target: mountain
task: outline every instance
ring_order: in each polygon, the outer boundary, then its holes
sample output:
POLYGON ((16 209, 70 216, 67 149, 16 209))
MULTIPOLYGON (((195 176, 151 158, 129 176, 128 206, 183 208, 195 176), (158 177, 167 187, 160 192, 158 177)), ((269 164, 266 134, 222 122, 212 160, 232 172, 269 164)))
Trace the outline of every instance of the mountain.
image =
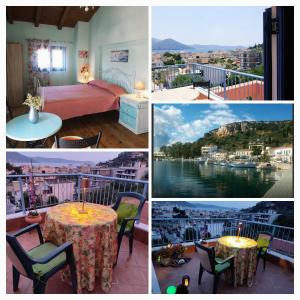
POLYGON ((172 50, 193 50, 193 47, 184 44, 177 41, 173 39, 167 38, 169 39, 160 40, 153 38, 152 41, 152 50, 156 50, 160 51, 165 50, 165 51, 172 50))
POLYGON ((215 51, 213 52, 222 51, 232 51, 240 49, 246 49, 246 47, 242 46, 235 46, 217 45, 205 45, 195 44, 190 46, 196 49, 200 52, 204 52, 215 51))
POLYGON ((255 142, 257 141, 264 142, 266 146, 276 147, 293 143, 294 130, 293 121, 289 120, 284 120, 282 121, 249 121, 235 122, 224 125, 205 134, 203 138, 200 138, 197 142, 204 145, 214 144, 223 149, 229 151, 248 148, 249 142, 255 142))
POLYGON ((293 144, 294 136, 294 125, 292 120, 285 120, 281 121, 246 121, 230 123, 208 132, 201 138, 191 143, 175 143, 169 146, 163 146, 159 149, 169 156, 175 158, 182 158, 197 157, 201 156, 201 147, 208 145, 216 145, 220 149, 228 151, 234 151, 248 148, 250 142, 263 142, 266 146, 275 147, 293 144))
POLYGON ((24 155, 17 152, 7 152, 6 155, 6 161, 12 164, 28 164, 32 162, 33 163, 38 163, 57 164, 77 164, 90 163, 91 165, 91 162, 85 161, 67 160, 69 159, 54 158, 40 157, 39 156, 33 157, 28 157, 24 155))
POLYGON ((240 49, 245 49, 246 47, 242 46, 238 46, 216 45, 204 45, 198 44, 188 45, 175 40, 170 38, 161 40, 156 38, 152 38, 152 50, 155 51, 161 51, 178 50, 176 51, 186 50, 202 52, 215 51, 228 51, 240 49))
POLYGON ((179 207, 198 209, 209 210, 215 209, 216 210, 232 210, 233 208, 226 207, 214 205, 212 204, 204 204, 196 202, 180 201, 175 201, 177 202, 171 201, 164 201, 162 202, 164 205, 168 205, 174 207, 174 206, 179 207))
POLYGON ((101 162, 97 164, 97 166, 106 167, 119 167, 123 165, 124 166, 130 166, 134 165, 135 162, 139 161, 143 161, 147 163, 148 165, 148 153, 146 152, 122 152, 115 158, 106 162, 101 162))

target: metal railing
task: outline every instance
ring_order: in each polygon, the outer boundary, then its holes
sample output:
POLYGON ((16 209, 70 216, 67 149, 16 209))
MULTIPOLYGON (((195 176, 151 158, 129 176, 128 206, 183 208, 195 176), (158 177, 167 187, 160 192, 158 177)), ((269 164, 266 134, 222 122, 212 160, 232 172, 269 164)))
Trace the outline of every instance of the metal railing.
POLYGON ((176 78, 180 75, 182 76, 182 86, 188 85, 192 85, 192 81, 193 79, 205 81, 210 81, 211 86, 210 93, 219 98, 226 100, 240 100, 244 99, 251 100, 264 100, 264 77, 248 73, 217 67, 216 66, 194 63, 190 64, 184 64, 159 67, 152 67, 152 74, 153 90, 172 89, 180 86, 180 82, 176 82, 176 78))
POLYGON ((294 253, 294 228, 245 220, 230 218, 156 218, 152 220, 152 247, 164 246, 170 243, 174 244, 181 243, 185 243, 203 240, 215 239, 224 236, 233 236, 237 235, 238 224, 242 221, 243 225, 241 232, 241 236, 250 238, 257 239, 259 233, 266 232, 272 234, 273 238, 270 249, 284 254, 288 256, 292 257, 294 253))
POLYGON ((119 192, 136 192, 147 196, 148 190, 148 181, 136 180, 112 177, 98 175, 78 173, 79 174, 34 174, 33 180, 31 180, 31 175, 6 175, 6 182, 7 189, 6 194, 6 213, 11 214, 21 212, 26 213, 32 206, 29 199, 32 182, 34 183, 35 197, 35 208, 42 208, 51 206, 60 203, 72 201, 80 201, 85 197, 85 201, 105 205, 110 205, 114 203, 119 192), (81 182, 83 178, 88 178, 89 184, 89 188, 83 188, 81 182))

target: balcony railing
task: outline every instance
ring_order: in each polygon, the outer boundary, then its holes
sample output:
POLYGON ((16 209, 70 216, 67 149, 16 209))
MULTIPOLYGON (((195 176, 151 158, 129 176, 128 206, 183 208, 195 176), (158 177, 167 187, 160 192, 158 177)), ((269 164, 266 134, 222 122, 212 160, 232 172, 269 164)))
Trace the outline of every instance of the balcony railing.
POLYGON ((85 197, 85 201, 105 205, 110 205, 114 203, 119 192, 136 192, 145 195, 148 193, 148 182, 141 180, 135 180, 120 178, 89 174, 77 173, 79 174, 34 174, 33 181, 30 179, 30 175, 6 175, 7 187, 6 196, 7 214, 11 214, 21 212, 25 213, 31 208, 29 199, 30 191, 30 187, 34 181, 34 186, 36 198, 36 203, 35 208, 42 208, 47 207, 61 203, 71 201, 81 201, 85 197), (84 189, 81 183, 83 178, 89 178, 89 187, 84 189))
POLYGON ((154 247, 166 245, 170 243, 174 244, 179 243, 185 243, 197 241, 204 239, 208 240, 218 238, 222 236, 233 236, 237 235, 238 223, 243 222, 243 227, 241 231, 241 236, 256 239, 259 233, 264 232, 268 232, 272 234, 273 238, 270 249, 293 258, 294 252, 294 228, 270 224, 230 218, 212 218, 208 219, 202 218, 165 218, 163 219, 152 219, 152 246, 154 247))
MULTIPOLYGON (((214 66, 195 63, 192 64, 183 64, 170 66, 156 67, 152 67, 152 74, 153 90, 170 89, 178 87, 180 86, 174 80, 180 75, 184 75, 193 79, 197 78, 203 81, 210 81, 210 93, 213 97, 226 100, 226 99, 233 100, 264 100, 264 77, 248 73, 216 67, 214 66)), ((185 85, 191 85, 187 80, 185 85)))

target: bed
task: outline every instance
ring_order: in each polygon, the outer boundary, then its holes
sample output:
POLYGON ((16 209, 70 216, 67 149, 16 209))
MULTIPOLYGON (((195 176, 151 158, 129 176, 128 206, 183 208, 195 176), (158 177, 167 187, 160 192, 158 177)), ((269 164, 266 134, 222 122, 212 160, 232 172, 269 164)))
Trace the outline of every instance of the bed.
POLYGON ((126 74, 118 69, 110 69, 103 72, 99 71, 99 79, 90 81, 88 84, 83 84, 60 86, 55 86, 39 87, 39 94, 42 98, 43 102, 43 106, 42 110, 45 112, 53 113, 59 116, 64 120, 76 117, 115 110, 119 110, 119 103, 120 95, 133 92, 134 82, 134 74, 126 74))

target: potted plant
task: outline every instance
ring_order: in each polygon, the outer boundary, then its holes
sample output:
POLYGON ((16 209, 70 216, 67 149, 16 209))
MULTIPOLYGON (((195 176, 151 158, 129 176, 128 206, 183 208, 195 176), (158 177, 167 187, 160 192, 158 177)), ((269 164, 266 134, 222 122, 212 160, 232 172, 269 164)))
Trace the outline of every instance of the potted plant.
POLYGON ((27 96, 27 97, 23 103, 25 105, 29 106, 30 108, 28 116, 30 122, 35 123, 37 123, 39 119, 39 111, 41 107, 42 103, 42 100, 40 96, 32 96, 32 95, 28 93, 27 96))
POLYGON ((37 198, 35 191, 34 180, 33 175, 32 173, 30 177, 29 188, 29 198, 30 208, 28 214, 25 218, 25 220, 28 224, 41 223, 42 221, 42 217, 38 212, 36 208, 37 198))

